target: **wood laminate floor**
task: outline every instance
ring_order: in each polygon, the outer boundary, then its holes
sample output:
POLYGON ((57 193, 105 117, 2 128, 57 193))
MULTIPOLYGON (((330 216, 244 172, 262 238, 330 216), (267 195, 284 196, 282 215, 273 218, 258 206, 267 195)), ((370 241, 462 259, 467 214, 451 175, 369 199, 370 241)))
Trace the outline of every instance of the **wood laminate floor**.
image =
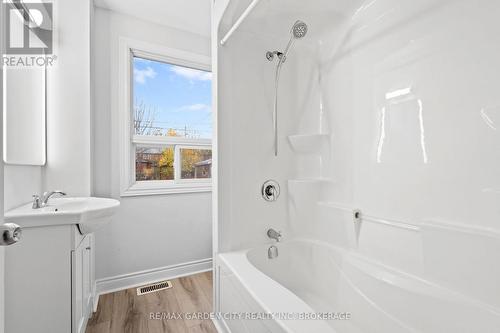
POLYGON ((218 333, 210 319, 186 319, 185 317, 194 313, 210 313, 212 309, 212 272, 207 272, 171 280, 173 287, 168 289, 145 295, 137 296, 136 287, 100 296, 97 310, 92 316, 87 324, 86 333, 193 333, 218 333), (170 314, 181 314, 183 318, 174 320, 170 314))

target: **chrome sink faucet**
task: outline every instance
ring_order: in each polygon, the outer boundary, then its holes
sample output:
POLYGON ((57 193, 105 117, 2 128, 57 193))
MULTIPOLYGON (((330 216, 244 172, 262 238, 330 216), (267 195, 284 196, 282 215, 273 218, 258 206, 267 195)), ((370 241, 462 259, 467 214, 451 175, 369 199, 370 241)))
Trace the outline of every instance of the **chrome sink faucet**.
POLYGON ((282 236, 281 232, 275 231, 275 230, 271 228, 267 230, 267 236, 271 239, 275 239, 279 243, 282 237, 282 236))
POLYGON ((32 208, 34 209, 38 209, 46 206, 48 202, 48 201, 53 195, 58 194, 64 196, 66 195, 66 193, 61 191, 55 190, 57 191, 44 192, 41 198, 40 199, 39 195, 34 194, 33 197, 33 201, 32 208))

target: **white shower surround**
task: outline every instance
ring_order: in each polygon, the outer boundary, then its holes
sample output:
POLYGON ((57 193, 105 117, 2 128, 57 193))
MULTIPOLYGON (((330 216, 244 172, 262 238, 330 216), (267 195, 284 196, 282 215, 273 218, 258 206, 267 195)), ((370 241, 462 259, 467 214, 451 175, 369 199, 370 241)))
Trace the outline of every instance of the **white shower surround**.
MULTIPOLYGON (((299 300, 316 311, 301 291, 285 281, 297 272, 309 279, 303 283, 320 285, 325 277, 334 280, 338 293, 329 295, 328 288, 318 290, 326 304, 337 305, 320 311, 351 311, 353 319, 334 328, 339 332, 433 332, 456 331, 453 325, 460 324, 463 332, 496 332, 500 326, 500 257, 500 132, 500 75, 500 44, 495 32, 500 30, 500 4, 492 0, 409 1, 405 0, 333 1, 262 0, 223 48, 217 43, 251 1, 229 1, 219 25, 219 19, 227 2, 217 1, 214 8, 217 37, 213 40, 217 88, 217 150, 219 170, 217 178, 218 197, 215 230, 220 277, 218 297, 225 286, 238 285, 242 301, 218 299, 219 310, 230 311, 253 301, 266 311, 271 309, 254 276, 267 276, 268 283, 279 284, 299 300), (283 69, 280 84, 280 156, 273 157, 272 104, 274 64, 265 60, 265 51, 284 48, 291 25, 299 18, 309 25, 309 34, 296 44, 283 69), (268 227, 283 231, 285 243, 279 245, 279 260, 267 262, 266 249, 273 243, 265 236, 268 227), (266 203, 260 196, 260 185, 269 178, 279 181, 283 193, 276 203, 266 203), (345 304, 350 285, 366 296, 367 303, 345 304), (386 326, 366 304, 370 302, 402 326, 386 326), (280 260, 305 263, 299 271, 280 264, 280 260), (356 208, 363 212, 362 223, 354 224, 351 213, 356 208), (260 259, 248 259, 247 248, 252 253, 262 252, 260 259)), ((226 320, 233 332, 250 332, 249 328, 226 320)), ((300 332, 291 325, 287 331, 300 332)))

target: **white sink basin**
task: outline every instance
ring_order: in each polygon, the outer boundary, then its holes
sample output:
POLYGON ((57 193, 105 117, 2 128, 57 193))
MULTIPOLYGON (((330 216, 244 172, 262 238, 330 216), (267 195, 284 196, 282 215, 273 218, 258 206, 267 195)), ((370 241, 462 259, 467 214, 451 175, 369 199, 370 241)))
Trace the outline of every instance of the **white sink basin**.
POLYGON ((60 225, 77 224, 82 234, 91 233, 98 229, 110 221, 111 217, 116 211, 120 204, 118 200, 106 198, 88 197, 80 197, 68 198, 64 197, 62 198, 53 198, 49 199, 48 205, 38 209, 33 209, 31 203, 19 207, 11 210, 5 213, 5 222, 15 223, 25 228, 55 225, 60 225))

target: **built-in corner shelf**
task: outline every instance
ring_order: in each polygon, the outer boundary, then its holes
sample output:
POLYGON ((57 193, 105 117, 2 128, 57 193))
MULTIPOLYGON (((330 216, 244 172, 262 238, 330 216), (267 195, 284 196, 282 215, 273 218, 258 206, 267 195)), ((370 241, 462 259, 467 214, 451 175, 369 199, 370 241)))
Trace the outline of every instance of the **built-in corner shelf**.
POLYGON ((292 135, 288 136, 289 142, 293 151, 297 153, 308 154, 317 154, 321 153, 323 149, 329 142, 330 134, 300 134, 296 135, 292 135))

